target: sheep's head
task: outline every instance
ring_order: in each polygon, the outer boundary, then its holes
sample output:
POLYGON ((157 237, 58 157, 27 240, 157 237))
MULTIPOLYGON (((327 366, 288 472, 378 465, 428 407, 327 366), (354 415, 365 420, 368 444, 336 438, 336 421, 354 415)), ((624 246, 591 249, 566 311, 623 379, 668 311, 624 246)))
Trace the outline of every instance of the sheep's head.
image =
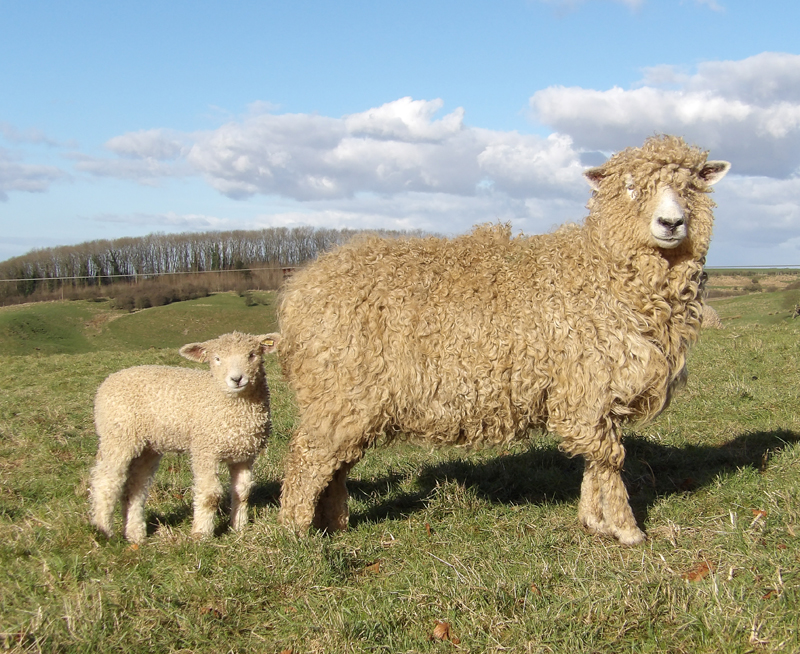
POLYGON ((589 206, 591 213, 590 218, 603 232, 604 239, 624 240, 626 246, 634 248, 649 247, 660 251, 664 256, 687 255, 698 258, 705 256, 711 236, 713 202, 707 196, 711 186, 723 178, 730 168, 728 161, 707 161, 707 152, 687 145, 682 139, 670 135, 649 138, 641 148, 629 148, 613 156, 602 166, 587 170, 584 174, 595 192, 589 206))
POLYGON ((209 363, 212 374, 219 382, 224 391, 231 395, 245 394, 264 378, 264 373, 262 355, 273 352, 281 338, 279 334, 273 333, 258 336, 233 332, 209 341, 184 345, 180 350, 180 354, 189 360, 209 363))

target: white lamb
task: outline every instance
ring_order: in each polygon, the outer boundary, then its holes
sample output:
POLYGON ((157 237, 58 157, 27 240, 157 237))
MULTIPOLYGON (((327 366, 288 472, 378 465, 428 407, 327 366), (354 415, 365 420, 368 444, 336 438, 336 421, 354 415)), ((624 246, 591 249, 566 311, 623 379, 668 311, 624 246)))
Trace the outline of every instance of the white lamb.
POLYGON ((261 354, 273 352, 280 337, 277 333, 256 336, 234 332, 205 342, 187 344, 180 349, 180 354, 190 360, 210 363, 210 371, 164 366, 142 366, 125 369, 109 376, 99 387, 95 401, 94 414, 99 443, 97 461, 91 476, 92 522, 107 535, 111 536, 115 504, 121 499, 124 534, 129 541, 140 544, 146 537, 144 505, 149 487, 164 452, 190 452, 194 479, 194 505, 193 536, 212 535, 215 514, 222 496, 222 489, 218 476, 218 463, 225 462, 229 466, 231 481, 231 527, 237 531, 247 523, 247 502, 253 483, 252 466, 271 430, 269 391, 261 354))

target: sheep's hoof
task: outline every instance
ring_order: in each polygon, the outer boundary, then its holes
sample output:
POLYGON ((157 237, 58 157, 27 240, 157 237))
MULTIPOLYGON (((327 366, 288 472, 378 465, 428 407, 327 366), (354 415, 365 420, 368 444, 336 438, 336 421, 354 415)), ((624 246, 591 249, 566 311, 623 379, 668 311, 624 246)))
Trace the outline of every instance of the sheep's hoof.
POLYGON ((615 536, 620 543, 624 545, 631 546, 642 544, 646 539, 646 534, 639 529, 634 527, 634 528, 619 529, 615 530, 615 536))

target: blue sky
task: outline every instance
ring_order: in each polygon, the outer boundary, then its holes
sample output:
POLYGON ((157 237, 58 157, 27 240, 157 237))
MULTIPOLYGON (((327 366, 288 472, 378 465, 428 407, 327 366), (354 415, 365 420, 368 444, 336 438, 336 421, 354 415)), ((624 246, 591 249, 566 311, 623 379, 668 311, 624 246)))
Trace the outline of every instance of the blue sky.
POLYGON ((589 193, 580 171, 658 131, 679 134, 733 164, 732 172, 716 187, 717 220, 709 265, 800 265, 800 45, 800 2, 737 0, 537 0, 361 2, 84 2, 0 2, 0 260, 37 248, 148 233, 240 229, 302 225, 361 228, 422 229, 454 235, 479 222, 509 221, 523 233, 542 233, 565 220, 581 220, 589 193))

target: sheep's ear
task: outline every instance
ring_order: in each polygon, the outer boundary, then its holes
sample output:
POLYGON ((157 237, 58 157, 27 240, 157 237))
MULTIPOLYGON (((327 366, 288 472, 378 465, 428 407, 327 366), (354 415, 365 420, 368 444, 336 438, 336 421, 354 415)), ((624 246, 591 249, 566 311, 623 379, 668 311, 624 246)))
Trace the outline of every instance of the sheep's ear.
POLYGON ((719 160, 717 161, 707 161, 699 173, 699 177, 709 186, 714 184, 722 179, 728 172, 730 170, 731 164, 726 161, 719 160))
POLYGON ((268 354, 273 352, 276 350, 277 346, 281 339, 281 335, 277 332, 258 336, 261 346, 263 354, 268 354))
POLYGON ((190 360, 198 362, 207 362, 207 352, 204 343, 190 343, 180 348, 179 353, 184 357, 190 360))
POLYGON ((582 173, 592 189, 596 191, 599 190, 600 182, 607 176, 602 167, 596 167, 592 168, 589 168, 582 173))

